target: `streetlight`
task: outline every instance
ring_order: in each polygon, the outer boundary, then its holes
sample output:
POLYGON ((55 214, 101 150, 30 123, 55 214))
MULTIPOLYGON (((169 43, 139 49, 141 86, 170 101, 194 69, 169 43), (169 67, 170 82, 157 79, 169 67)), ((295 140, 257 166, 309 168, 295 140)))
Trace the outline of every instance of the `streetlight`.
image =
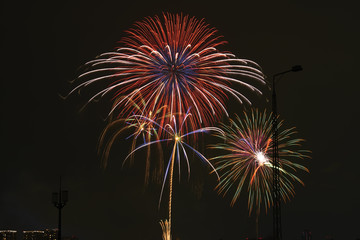
POLYGON ((52 202, 57 209, 58 207, 59 212, 58 229, 58 240, 61 240, 61 211, 62 209, 66 204, 68 200, 68 191, 65 191, 61 189, 61 176, 60 178, 60 183, 59 192, 53 192, 52 195, 52 202))
POLYGON ((277 127, 278 123, 277 104, 276 89, 276 77, 281 76, 287 73, 292 72, 296 72, 304 70, 300 65, 295 65, 289 70, 275 74, 273 75, 272 88, 272 107, 273 119, 272 123, 273 139, 273 192, 272 190, 273 198, 273 240, 282 240, 281 217, 281 203, 279 175, 280 173, 279 169, 278 136, 278 131, 277 127))

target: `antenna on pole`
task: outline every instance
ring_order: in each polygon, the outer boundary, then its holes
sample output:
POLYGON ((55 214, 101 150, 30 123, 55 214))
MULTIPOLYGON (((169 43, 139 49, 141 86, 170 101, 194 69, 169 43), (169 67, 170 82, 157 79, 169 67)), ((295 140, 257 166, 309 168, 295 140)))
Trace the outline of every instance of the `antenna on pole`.
POLYGON ((66 204, 68 200, 68 191, 64 190, 62 190, 62 179, 60 175, 59 192, 53 192, 52 195, 52 202, 56 208, 58 208, 59 211, 58 216, 58 240, 61 240, 61 211, 62 209, 66 204))

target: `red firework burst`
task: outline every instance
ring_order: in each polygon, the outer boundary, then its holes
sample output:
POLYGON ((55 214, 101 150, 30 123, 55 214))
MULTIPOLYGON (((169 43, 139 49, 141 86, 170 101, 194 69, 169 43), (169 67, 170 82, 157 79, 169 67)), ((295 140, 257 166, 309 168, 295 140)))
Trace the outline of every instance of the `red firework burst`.
POLYGON ((230 87, 231 83, 235 83, 258 93, 262 92, 244 80, 257 80, 264 83, 264 77, 260 67, 254 62, 249 60, 236 58, 232 53, 219 51, 216 47, 226 42, 220 40, 221 36, 217 36, 217 29, 211 28, 202 20, 180 14, 163 13, 163 20, 157 16, 136 22, 134 27, 127 31, 128 36, 120 41, 121 46, 114 51, 101 54, 98 58, 85 64, 88 70, 78 77, 85 80, 71 91, 73 92, 89 85, 106 82, 106 86, 94 94, 88 102, 111 93, 116 101, 109 114, 120 109, 120 116, 134 114, 131 102, 140 103, 144 98, 145 102, 144 108, 154 112, 166 105, 168 111, 162 114, 185 113, 189 108, 194 116, 189 124, 194 129, 204 126, 209 126, 224 113, 228 116, 225 104, 225 100, 229 94, 236 98, 241 104, 244 100, 251 103, 242 93, 230 87))

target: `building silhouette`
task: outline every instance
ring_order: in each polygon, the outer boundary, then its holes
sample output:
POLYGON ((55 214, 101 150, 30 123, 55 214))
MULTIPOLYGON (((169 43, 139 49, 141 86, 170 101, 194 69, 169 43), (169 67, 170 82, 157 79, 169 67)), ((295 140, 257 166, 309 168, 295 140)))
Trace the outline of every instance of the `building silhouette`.
MULTIPOLYGON (((23 236, 22 240, 58 240, 58 229, 44 229, 46 230, 41 230, 23 231, 23 236)), ((13 230, 0 230, 0 240, 17 240, 17 231, 13 230)), ((78 240, 78 237, 74 236, 66 236, 62 237, 62 240, 78 240)))
POLYGON ((46 229, 43 231, 23 231, 23 240, 57 240, 58 238, 58 229, 46 229))
POLYGON ((45 229, 44 234, 45 239, 48 240, 57 240, 58 238, 58 229, 45 229))
POLYGON ((305 240, 312 240, 312 235, 310 230, 304 230, 302 233, 302 238, 300 239, 305 240))
POLYGON ((71 236, 69 237, 62 237, 62 240, 78 240, 80 239, 75 236, 71 236))
POLYGON ((23 240, 46 240, 44 236, 44 231, 23 231, 23 240))
POLYGON ((36 231, 23 231, 23 240, 45 240, 44 237, 44 231, 38 231, 34 230, 36 231))
POLYGON ((17 232, 18 231, 12 230, 0 230, 0 240, 16 240, 17 232))

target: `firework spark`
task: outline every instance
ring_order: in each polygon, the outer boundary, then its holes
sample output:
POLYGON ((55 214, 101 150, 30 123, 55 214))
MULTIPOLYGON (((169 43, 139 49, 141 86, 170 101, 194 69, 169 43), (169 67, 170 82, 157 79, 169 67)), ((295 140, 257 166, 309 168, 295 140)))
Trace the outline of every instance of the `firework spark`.
MULTIPOLYGON (((134 112, 140 112, 142 116, 146 116, 146 118, 140 117, 137 115, 132 115, 127 118, 121 119, 110 120, 109 124, 105 128, 100 137, 99 144, 99 153, 102 148, 102 156, 103 166, 106 167, 107 165, 109 154, 115 140, 119 138, 123 132, 130 130, 133 133, 126 137, 126 139, 133 138, 130 153, 134 150, 139 138, 145 144, 153 139, 160 139, 157 131, 153 124, 156 121, 161 122, 162 118, 160 113, 167 107, 165 106, 159 108, 156 112, 148 111, 144 107, 144 100, 141 101, 142 106, 139 106, 137 103, 130 100, 133 106, 134 112)), ((152 176, 155 181, 160 181, 161 177, 163 174, 163 160, 161 156, 158 159, 158 165, 154 172, 153 176, 152 176)), ((149 180, 150 174, 150 145, 148 145, 147 150, 146 158, 145 175, 145 185, 147 185, 149 180)), ((161 145, 157 143, 158 151, 162 153, 161 145)), ((130 163, 134 162, 133 161, 133 154, 130 158, 130 163)))
POLYGON ((165 138, 148 142, 140 146, 135 149, 127 156, 125 160, 127 159, 137 151, 141 149, 150 145, 155 144, 162 142, 172 143, 170 159, 167 165, 163 181, 159 202, 159 208, 160 206, 162 197, 165 184, 167 179, 169 179, 169 217, 165 225, 161 223, 163 229, 167 230, 163 234, 170 236, 171 229, 172 197, 172 190, 175 161, 178 165, 179 176, 180 178, 181 155, 183 155, 187 166, 188 173, 188 177, 190 177, 190 164, 188 156, 187 149, 193 152, 204 162, 211 167, 213 172, 215 172, 218 177, 216 170, 206 157, 198 151, 188 143, 186 141, 189 136, 196 134, 211 132, 215 132, 220 135, 224 133, 221 129, 214 127, 206 127, 195 130, 190 132, 186 132, 185 126, 186 122, 192 115, 189 111, 185 114, 176 114, 170 115, 171 121, 163 127, 159 124, 152 120, 146 117, 142 116, 137 116, 151 122, 159 128, 162 128, 165 133, 166 131, 166 136, 165 138))
POLYGON ((162 235, 162 239, 165 240, 171 240, 171 233, 169 223, 169 221, 167 220, 164 221, 160 220, 160 224, 162 229, 163 234, 162 235))
MULTIPOLYGON (((247 186, 249 215, 254 207, 259 214, 262 203, 265 209, 269 208, 272 203, 272 197, 271 190, 273 173, 272 156, 272 113, 268 117, 265 112, 262 114, 257 111, 253 111, 251 116, 244 114, 245 119, 243 122, 237 115, 235 120, 230 119, 230 127, 222 123, 225 135, 219 134, 219 137, 224 140, 224 143, 210 146, 211 148, 225 151, 226 154, 209 159, 215 162, 216 169, 220 175, 220 181, 216 189, 225 195, 231 188, 235 187, 235 192, 231 202, 231 206, 236 202, 244 186, 247 186)), ((279 169, 281 173, 280 178, 280 193, 283 200, 286 201, 295 194, 293 182, 303 183, 295 174, 297 169, 307 171, 309 170, 305 167, 289 159, 295 158, 302 159, 307 157, 305 150, 290 150, 300 146, 303 139, 291 138, 296 133, 294 127, 280 131, 278 136, 279 148, 279 169)), ((283 122, 280 122, 277 127, 280 128, 283 122)))
POLYGON ((122 98, 113 105, 109 115, 116 110, 122 109, 121 113, 127 112, 132 115, 131 100, 139 104, 140 99, 139 94, 144 98, 148 111, 155 112, 163 106, 169 106, 170 114, 179 113, 185 113, 188 109, 192 109, 193 116, 188 124, 194 129, 204 126, 209 126, 224 113, 228 115, 225 105, 225 100, 229 94, 241 102, 250 102, 246 96, 229 86, 233 83, 261 94, 259 90, 246 80, 256 80, 264 84, 264 76, 259 65, 250 60, 236 58, 234 54, 220 51, 216 48, 226 42, 220 40, 221 36, 217 36, 217 29, 211 28, 202 20, 180 14, 173 15, 165 12, 162 20, 157 16, 136 22, 134 28, 127 31, 128 36, 119 41, 122 46, 113 51, 101 54, 98 58, 85 64, 86 71, 78 77, 82 82, 73 89, 70 94, 90 85, 105 84, 101 91, 96 92, 88 101, 89 102, 109 94, 115 98, 122 98))

